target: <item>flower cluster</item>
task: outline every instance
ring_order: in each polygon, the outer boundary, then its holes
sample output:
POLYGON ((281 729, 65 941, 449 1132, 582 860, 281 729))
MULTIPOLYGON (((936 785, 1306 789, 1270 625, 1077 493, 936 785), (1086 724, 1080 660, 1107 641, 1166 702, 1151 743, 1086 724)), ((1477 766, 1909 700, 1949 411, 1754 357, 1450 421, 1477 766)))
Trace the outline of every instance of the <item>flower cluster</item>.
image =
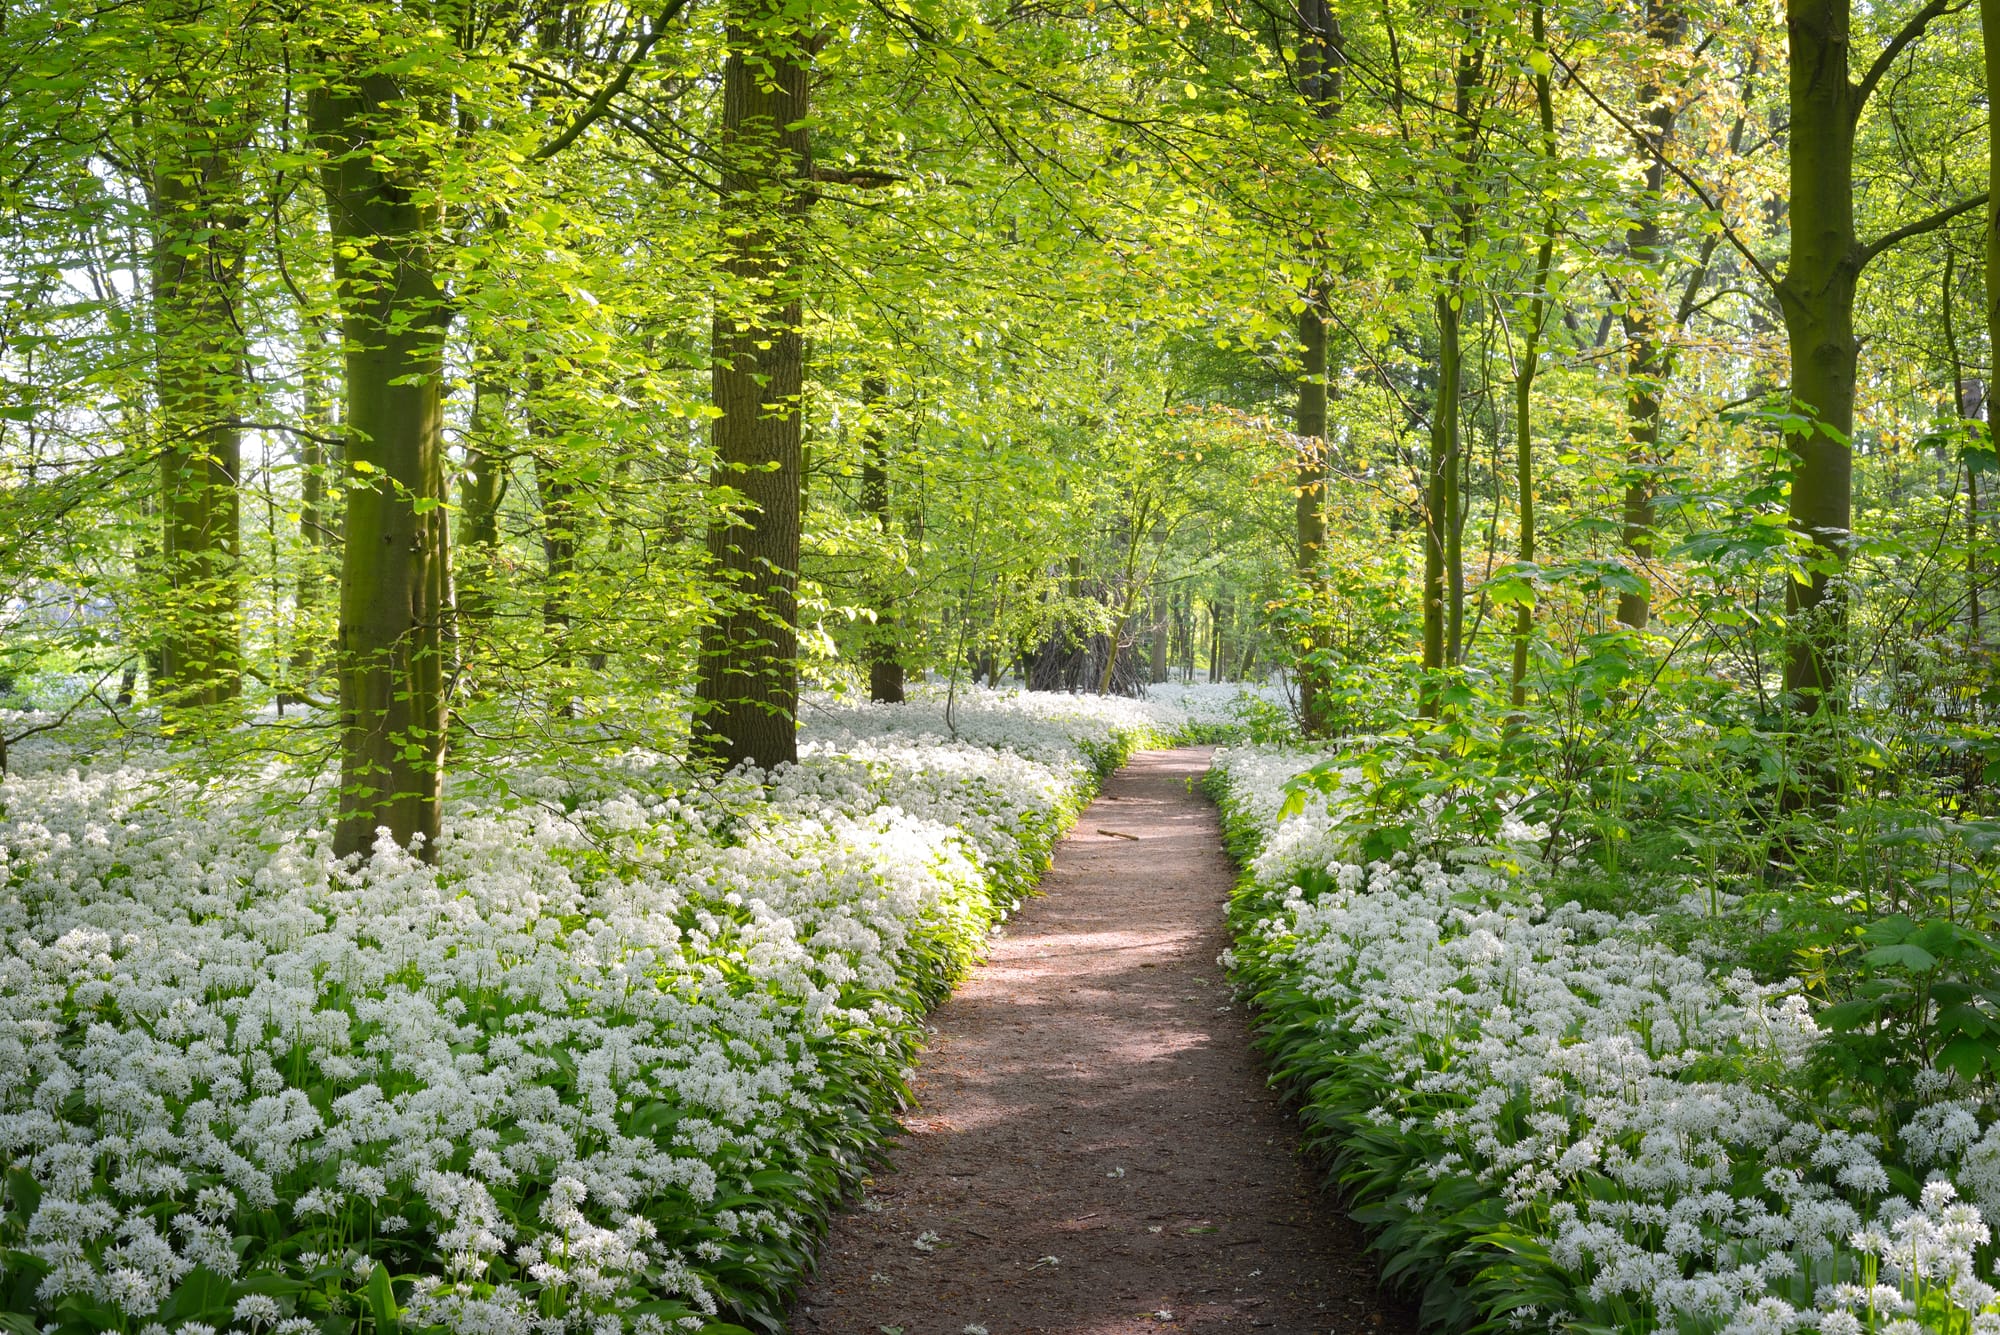
POLYGON ((1363 865, 1350 852, 1360 776, 1350 775, 1287 816, 1287 781, 1316 758, 1246 748, 1220 754, 1214 787, 1249 875, 1233 906, 1236 976, 1257 995, 1278 1076, 1290 1084, 1396 1274, 1418 1282, 1429 1314, 1455 1325, 1706 1332, 2000 1331, 1987 1223, 2000 1209, 2000 1128, 1936 1081, 1936 1099, 1903 1128, 1847 1128, 1814 1104, 1804 1072, 1820 1036, 1797 984, 1771 985, 1658 939, 1648 918, 1545 903, 1520 867, 1537 830, 1507 829, 1499 846, 1461 849, 1443 862, 1400 856, 1363 865))
POLYGON ((366 861, 336 861, 324 826, 275 831, 242 777, 193 784, 157 762, 17 774, 0 783, 0 1201, 0 1299, 45 1331, 302 1331, 370 1319, 383 1329, 545 1333, 700 1330, 722 1315, 778 1317, 829 1208, 885 1134, 922 1034, 921 1013, 967 968, 1104 771, 1167 720, 1164 707, 1061 697, 978 694, 897 708, 821 709, 794 768, 702 785, 661 756, 633 755, 597 776, 521 773, 508 806, 455 796, 434 867, 384 841, 366 861))

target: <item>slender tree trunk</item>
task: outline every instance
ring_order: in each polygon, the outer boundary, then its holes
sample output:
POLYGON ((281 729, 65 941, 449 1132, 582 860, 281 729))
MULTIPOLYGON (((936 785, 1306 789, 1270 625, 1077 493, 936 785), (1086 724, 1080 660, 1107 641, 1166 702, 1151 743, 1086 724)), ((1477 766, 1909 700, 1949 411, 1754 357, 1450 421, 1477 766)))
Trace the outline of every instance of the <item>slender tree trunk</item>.
POLYGON ((155 122, 150 200, 153 237, 152 290, 160 428, 161 569, 167 586, 156 687, 169 705, 199 710, 219 708, 237 700, 241 693, 240 428, 247 350, 241 307, 247 232, 242 215, 244 187, 234 130, 207 122, 190 107, 177 107, 155 122))
POLYGON ((1106 657, 1096 684, 1097 694, 1108 694, 1115 679, 1117 663, 1142 595, 1142 582, 1139 577, 1140 554, 1151 517, 1151 504, 1142 501, 1137 515, 1129 526, 1127 534, 1127 548, 1120 587, 1118 610, 1109 636, 1106 657))
POLYGON ((507 393, 490 352, 482 352, 474 369, 471 420, 465 448, 465 469, 460 482, 458 609, 462 650, 470 659, 477 659, 492 619, 500 570, 499 516, 507 485, 506 448, 507 393))
MULTIPOLYGON (((1298 389, 1296 433, 1301 443, 1294 476, 1296 564, 1300 581, 1315 605, 1325 585, 1325 505, 1330 466, 1327 426, 1330 390, 1326 309, 1327 284, 1320 272, 1322 246, 1315 241, 1309 261, 1316 269, 1298 320, 1302 363, 1298 389)), ((1305 0, 1298 8, 1300 35, 1300 93, 1308 107, 1322 123, 1330 122, 1339 110, 1345 56, 1340 26, 1328 0, 1305 0)), ((1301 729, 1309 736, 1320 736, 1328 729, 1319 689, 1318 653, 1324 648, 1310 630, 1317 608, 1308 608, 1308 635, 1302 647, 1298 677, 1301 729)))
POLYGON ((1439 335, 1438 380, 1431 427, 1431 454, 1424 520, 1425 587, 1423 613, 1423 668, 1427 677, 1422 689, 1421 712, 1427 717, 1438 716, 1438 673, 1457 656, 1450 563, 1453 547, 1451 539, 1458 507, 1459 406, 1462 365, 1456 292, 1446 289, 1439 292, 1434 303, 1439 335))
MULTIPOLYGON (((1533 390, 1539 369, 1540 341, 1549 306, 1548 289, 1558 217, 1551 210, 1537 250, 1528 318, 1515 393, 1516 454, 1519 514, 1519 560, 1530 565, 1536 560, 1536 513, 1534 488, 1532 414, 1533 390)), ((1525 708, 1527 667, 1535 613, 1531 601, 1517 604, 1511 670, 1511 705, 1516 712, 1525 708)), ((1552 166, 1557 155, 1550 73, 1538 69, 1534 79, 1541 134, 1543 164, 1552 166)), ((1536 3, 1532 16, 1534 39, 1538 50, 1546 50, 1545 5, 1536 3)))
MULTIPOLYGON (((1627 472, 1623 508, 1623 544, 1640 566, 1651 558, 1654 515, 1652 470, 1658 464, 1661 399, 1670 355, 1662 338, 1654 301, 1657 294, 1649 290, 1628 301, 1623 319, 1627 343, 1627 472)), ((1663 155, 1677 115, 1658 79, 1649 77, 1640 89, 1641 115, 1634 149, 1643 167, 1645 191, 1639 219, 1627 232, 1627 251, 1652 288, 1662 279, 1667 259, 1659 213, 1666 177, 1663 155)), ((1648 0, 1647 15, 1648 34, 1662 51, 1678 45, 1685 25, 1677 0, 1648 0)), ((1627 627, 1644 631, 1650 620, 1650 591, 1643 589, 1620 594, 1616 618, 1627 627)))
MULTIPOLYGON (((1941 284, 1941 302, 1945 339, 1950 360, 1954 410, 1962 422, 1978 422, 1983 411, 1985 394, 1983 382, 1965 376, 1955 318, 1956 270, 1956 251, 1947 246, 1941 284)), ((1968 611, 1968 645, 1979 641, 1981 616, 1976 545, 1978 537, 1978 465, 1969 451, 1963 461, 1966 484, 1966 572, 1968 611)))
POLYGON ((1864 255, 1854 226, 1853 149, 1859 94, 1849 78, 1850 28, 1849 0, 1789 0, 1790 204, 1793 249, 1779 291, 1789 344, 1793 399, 1813 412, 1815 427, 1792 441, 1798 458, 1793 474, 1789 508, 1792 527, 1810 540, 1815 566, 1807 581, 1787 580, 1788 651, 1783 683, 1795 709, 1807 715, 1842 705, 1842 653, 1848 617, 1836 575, 1845 563, 1851 525, 1851 438, 1858 352, 1852 313, 1864 255))
POLYGON ((702 637, 694 743, 697 751, 726 766, 746 761, 764 769, 796 760, 797 643, 796 616, 802 473, 802 393, 804 366, 799 260, 812 164, 807 127, 810 61, 804 34, 782 0, 733 0, 728 9, 722 124, 718 142, 728 291, 718 296, 711 337, 715 488, 730 488, 748 503, 743 515, 711 526, 708 544, 712 566, 728 586, 725 607, 702 637))
MULTIPOLYGON (((544 563, 542 621, 551 663, 564 673, 572 664, 573 603, 576 591, 580 517, 576 499, 576 488, 554 423, 543 377, 536 373, 530 375, 526 389, 526 419, 544 563)), ((564 701, 560 712, 571 713, 570 684, 566 678, 557 687, 564 701)))
MULTIPOLYGON (((1447 189, 1453 243, 1459 250, 1433 296, 1439 338, 1437 387, 1431 422, 1431 455, 1425 507, 1425 586, 1423 616, 1423 682, 1420 689, 1420 712, 1427 717, 1439 716, 1440 671, 1459 662, 1463 624, 1463 588, 1460 479, 1462 374, 1461 317, 1474 214, 1463 180, 1455 179, 1447 189)), ((1464 27, 1454 70, 1454 106, 1457 139, 1455 170, 1469 177, 1476 152, 1477 128, 1472 103, 1482 67, 1478 16, 1467 8, 1459 14, 1464 27)), ((1436 235, 1427 227, 1427 241, 1436 235)))
MULTIPOLYGON (((901 658, 897 620, 895 577, 886 573, 877 584, 874 595, 876 621, 867 638, 871 701, 883 703, 903 703, 906 697, 905 672, 901 658)), ((893 534, 886 433, 880 420, 871 420, 865 434, 861 483, 862 510, 869 515, 887 551, 893 534)), ((863 383, 863 398, 877 414, 886 408, 887 388, 881 377, 869 377, 863 383)))
POLYGON ((1152 684, 1166 683, 1168 677, 1170 626, 1170 611, 1168 603, 1156 578, 1149 604, 1152 626, 1149 647, 1150 654, 1149 679, 1152 684))
MULTIPOLYGON (((2000 350, 2000 98, 1992 90, 2000 90, 2000 0, 1980 0, 1980 19, 1986 80, 1989 136, 1988 200, 1984 212, 1986 318, 1990 349, 2000 350)), ((1979 505, 1975 478, 1968 489, 1968 577, 1972 602, 1971 623, 1975 642, 1980 638, 1978 590, 1979 505)), ((1990 444, 1995 421, 1990 396, 2000 384, 2000 365, 1992 367, 1983 397, 1990 444)), ((2000 363, 2000 351, 1993 352, 1993 361, 2000 363)))
POLYGON ((442 435, 444 295, 434 261, 439 219, 435 190, 424 186, 435 166, 409 144, 424 140, 426 94, 394 75, 377 72, 375 52, 362 52, 355 72, 312 93, 314 132, 327 162, 322 174, 335 250, 335 280, 341 308, 345 371, 346 510, 337 659, 340 691, 342 771, 336 853, 365 852, 383 827, 401 844, 422 838, 424 855, 433 856, 439 829, 447 708, 445 689, 450 578, 442 435))
POLYGON ((327 584, 326 553, 335 523, 326 482, 333 452, 328 447, 334 427, 328 392, 325 339, 316 319, 304 321, 300 366, 303 430, 296 446, 300 475, 300 566, 296 581, 290 669, 291 692, 281 693, 281 703, 309 692, 322 656, 318 635, 318 613, 327 584))

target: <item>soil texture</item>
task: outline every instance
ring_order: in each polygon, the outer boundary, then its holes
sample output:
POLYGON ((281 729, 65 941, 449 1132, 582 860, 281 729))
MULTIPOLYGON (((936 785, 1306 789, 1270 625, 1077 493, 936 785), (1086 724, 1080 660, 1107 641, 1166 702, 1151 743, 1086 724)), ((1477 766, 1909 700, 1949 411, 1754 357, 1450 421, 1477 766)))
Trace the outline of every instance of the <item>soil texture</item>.
POLYGON ((1382 1295, 1357 1231, 1300 1158, 1291 1119, 1265 1084, 1242 1004, 1233 999, 1216 959, 1228 944, 1223 907, 1236 872, 1222 847, 1216 812, 1192 784, 1207 770, 1206 747, 1143 753, 1116 775, 1059 848, 1041 889, 997 937, 990 958, 930 1020, 935 1034, 917 1076, 918 1107, 903 1119, 906 1133, 857 1205, 838 1220, 792 1318, 795 1335, 1221 1335, 1401 1335, 1415 1328, 1407 1311, 1382 1295))

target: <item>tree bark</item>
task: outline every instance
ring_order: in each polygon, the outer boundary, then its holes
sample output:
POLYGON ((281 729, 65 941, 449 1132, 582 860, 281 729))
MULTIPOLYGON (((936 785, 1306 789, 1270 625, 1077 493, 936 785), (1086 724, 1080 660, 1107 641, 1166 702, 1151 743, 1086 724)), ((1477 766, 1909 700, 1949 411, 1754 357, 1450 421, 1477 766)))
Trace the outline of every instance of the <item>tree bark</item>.
POLYGON ((1852 317, 1857 283, 1865 257, 1855 229, 1853 198, 1854 131, 1861 97, 1849 78, 1850 0, 1789 0, 1790 179, 1791 256, 1778 290, 1789 343, 1793 399, 1812 413, 1814 425, 1792 442, 1796 455, 1788 514, 1793 528, 1809 539, 1815 567, 1806 581, 1788 580, 1786 606, 1790 640, 1784 675, 1785 688, 1798 712, 1809 714, 1841 705, 1842 650, 1848 617, 1835 575, 1845 562, 1851 524, 1851 438, 1858 348, 1852 317))
POLYGON ((1164 684, 1168 679, 1170 609, 1156 579, 1149 604, 1152 626, 1149 644, 1149 681, 1153 684, 1164 684))
POLYGON ((326 482, 333 455, 328 446, 334 427, 327 385, 326 346, 323 332, 317 320, 309 317, 304 321, 300 364, 302 408, 305 426, 297 447, 300 476, 300 563, 295 592, 296 605, 289 672, 294 698, 309 692, 323 656, 323 647, 317 640, 317 615, 327 584, 326 550, 331 544, 335 519, 326 482))
MULTIPOLYGON (((575 487, 552 414, 543 376, 534 372, 527 378, 525 415, 544 562, 542 621, 548 648, 548 661, 563 670, 571 666, 572 603, 576 592, 579 517, 575 487)), ((558 691, 567 697, 568 683, 561 683, 558 691)))
MULTIPOLYGON (((1988 197, 1984 212, 1986 317, 1990 349, 2000 349, 2000 98, 1992 90, 2000 89, 2000 0, 1980 0, 1980 19, 1986 80, 1989 135, 1988 197)), ((1975 474, 1970 476, 1967 503, 1968 546, 1967 561, 1968 581, 1971 592, 1971 627, 1975 643, 1981 636, 1978 602, 1979 576, 1977 552, 1979 541, 1979 504, 1975 474)), ((2000 386, 2000 365, 1991 368, 1983 399, 1991 444, 1994 416, 1989 396, 2000 386)), ((1994 360, 2000 363, 2000 352, 1993 353, 1994 360)))
POLYGON ((447 705, 444 687, 450 580, 442 434, 444 295, 434 264, 439 214, 428 156, 408 146, 431 130, 420 121, 429 97, 405 77, 374 69, 374 52, 362 52, 351 75, 341 70, 311 97, 315 137, 326 159, 322 174, 335 250, 335 282, 341 309, 344 360, 347 500, 337 649, 341 726, 341 788, 334 850, 341 855, 368 851, 382 827, 401 845, 421 839, 424 856, 433 856, 439 829, 447 705))
MULTIPOLYGON (((1327 283, 1319 272, 1322 246, 1315 240, 1309 258, 1315 270, 1299 319, 1301 362, 1295 430, 1301 442, 1294 474, 1296 570, 1310 600, 1298 676, 1300 725, 1306 736, 1320 736, 1327 731, 1326 711, 1320 695, 1317 656, 1323 648, 1312 628, 1318 597, 1325 586, 1325 504, 1330 465, 1327 433, 1330 390, 1326 309, 1327 283)), ((1336 116, 1341 98, 1344 57, 1341 28, 1328 0, 1303 0, 1298 9, 1300 34, 1300 93, 1309 110, 1324 125, 1336 116)))
POLYGON ((490 353, 482 352, 474 369, 471 419, 465 447, 466 467, 460 482, 458 617, 461 627, 461 652, 475 660, 492 619, 500 570, 499 514, 507 483, 506 449, 505 445, 507 394, 490 353))
MULTIPOLYGON (((1646 292, 1627 302, 1623 320, 1627 343, 1627 475, 1623 504, 1623 544, 1640 565, 1651 558, 1654 520, 1652 469, 1659 464, 1659 432, 1662 391, 1670 360, 1653 303, 1656 293, 1646 292)), ((1650 76, 1639 90, 1643 107, 1634 149, 1644 167, 1644 204, 1638 220, 1627 232, 1627 253, 1655 286, 1663 275, 1667 259, 1658 212, 1666 180, 1665 149, 1677 116, 1663 86, 1650 76)), ((1676 0, 1648 0, 1647 17, 1648 34, 1662 50, 1677 45, 1686 24, 1676 0)), ((1645 630, 1650 620, 1650 592, 1644 589, 1620 594, 1616 619, 1632 629, 1645 630)))
POLYGON ((239 480, 247 343, 242 327, 243 274, 247 244, 238 133, 195 110, 196 92, 178 87, 163 94, 155 110, 149 202, 153 237, 152 289, 160 434, 161 568, 167 586, 155 687, 166 705, 199 711, 226 707, 241 696, 239 480))
MULTIPOLYGON (((1452 242, 1460 249, 1439 283, 1433 302, 1439 341, 1436 391, 1431 422, 1431 451, 1425 501, 1425 572, 1423 618, 1423 681, 1420 687, 1420 714, 1434 719, 1440 713, 1440 672, 1459 661, 1463 626, 1460 478, 1462 371, 1461 316, 1473 221, 1463 179, 1454 179, 1447 190, 1452 242)), ((1475 156, 1477 127, 1472 104, 1482 68, 1477 16, 1465 9, 1460 16, 1465 26, 1454 68, 1455 172, 1468 176, 1475 156)), ((1427 242, 1435 232, 1426 228, 1427 242)))
MULTIPOLYGON (((866 641, 871 700, 880 703, 904 703, 906 695, 905 672, 900 653, 896 610, 897 598, 893 577, 885 573, 874 590, 876 620, 866 641)), ((861 482, 862 510, 869 515, 887 551, 892 535, 892 517, 886 434, 879 420, 871 420, 865 434, 861 482)), ((887 395, 886 383, 879 377, 869 377, 863 383, 863 398, 877 414, 885 408, 887 395)))
POLYGON ((1425 584, 1422 623, 1424 680, 1419 709, 1425 717, 1438 717, 1438 673, 1457 656, 1452 590, 1455 584, 1449 568, 1458 502, 1459 397, 1462 366, 1457 292, 1448 286, 1435 295, 1434 306, 1439 335, 1438 380, 1431 423, 1431 454, 1425 502, 1424 531, 1425 584))
POLYGON ((722 126, 716 150, 720 165, 728 294, 719 296, 712 327, 714 487, 731 489, 748 503, 743 514, 711 525, 707 548, 715 571, 727 586, 724 605, 702 637, 694 741, 697 752, 724 766, 747 762, 765 769, 796 760, 797 646, 796 624, 802 466, 802 391, 804 371, 800 277, 802 224, 807 207, 812 155, 807 128, 810 59, 804 34, 781 0, 734 0, 728 11, 722 126))
MULTIPOLYGON (((1518 555, 1523 564, 1534 563, 1537 551, 1532 424, 1533 389, 1539 368, 1540 342, 1549 304, 1548 289, 1558 217, 1551 209, 1537 250, 1529 312, 1515 394, 1515 413, 1519 520, 1518 555)), ((1533 602, 1517 603, 1512 653, 1510 703, 1516 712, 1525 709, 1527 667, 1534 622, 1533 602)), ((1551 166, 1557 157, 1551 74, 1538 68, 1534 80, 1544 163, 1551 166)), ((1546 51, 1545 6, 1537 2, 1532 13, 1533 35, 1538 50, 1546 51)))

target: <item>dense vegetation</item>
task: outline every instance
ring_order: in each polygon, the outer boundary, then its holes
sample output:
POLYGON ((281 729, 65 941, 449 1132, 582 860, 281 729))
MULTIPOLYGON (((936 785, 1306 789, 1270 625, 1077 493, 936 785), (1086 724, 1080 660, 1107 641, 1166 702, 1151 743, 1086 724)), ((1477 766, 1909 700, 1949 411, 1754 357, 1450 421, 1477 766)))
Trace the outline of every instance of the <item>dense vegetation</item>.
MULTIPOLYGON (((0 1097, 6 1322, 74 1330, 217 1321, 499 1329, 495 1320, 774 1321, 801 1247, 899 1079, 910 1015, 961 967, 1106 758, 1188 712, 1120 713, 1156 682, 1279 677, 1286 704, 1251 711, 1259 741, 1309 748, 1225 780, 1246 854, 1293 821, 1321 822, 1311 860, 1266 857, 1239 903, 1246 979, 1270 1005, 1275 1047, 1407 1273, 1446 1276, 1440 1318, 1706 1330, 1757 1321, 1986 1329, 1993 1244, 1926 1172, 1991 1211, 1956 1155, 1986 1141, 2000 1033, 2000 680, 1993 671, 2000 533, 1989 403, 2000 336, 1999 0, 1209 0, 1177 5, 956 0, 392 0, 270 8, 259 0, 38 1, 0 15, 0 839, 6 885, 0 1097), (1466 1150, 1380 1132, 1423 1075, 1374 1023, 1416 919, 1551 960, 1587 935, 1626 974, 1674 975, 1660 1003, 1596 1009, 1598 980, 1565 974, 1578 1028, 1535 1030, 1556 1048, 1636 1033, 1661 1077, 1762 1084, 1785 1117, 1857 1139, 1882 1180, 1791 1140, 1730 1160, 1729 1217, 1603 1188, 1602 1163, 1649 1155, 1659 1128, 1604 1114, 1597 1161, 1555 1153, 1557 1183, 1502 1188, 1557 1091, 1495 1057, 1489 1164, 1440 1168, 1461 1224, 1431 1232, 1404 1176, 1466 1150), (612 978, 651 997, 663 1071, 770 1057, 800 996, 791 1113, 662 1077, 658 1102, 608 1104, 548 1021, 625 1026, 612 978), (514 1084, 420 1163, 313 1139, 380 1097, 421 1121, 410 1062, 514 1084), (853 869, 839 903, 793 903, 799 869, 762 865, 777 829, 853 869), (1659 1282, 1623 1280, 1569 1222, 1692 1209, 1615 1253, 1659 1282), (1813 1222, 1754 1256, 1741 1231, 1838 1196, 1856 1231, 1813 1222), (1305 1032, 1380 1039, 1397 1061, 1330 1071, 1305 1032), (1922 1221, 1952 1235, 1920 1277, 1888 1246, 1922 1221), (548 1230, 593 1241, 587 1285, 545 1250, 548 1230), (1386 962, 1359 975, 1296 942, 1354 942, 1386 962), (713 1183, 684 1176, 717 1101, 713 1183), (1820 1287, 1879 1279, 1901 1296, 1821 1301, 1820 1287), (545 979, 496 984, 474 958, 545 979)), ((1468 1008, 1411 1040, 1426 1061, 1491 1023, 1509 984, 1467 975, 1468 1008)))

